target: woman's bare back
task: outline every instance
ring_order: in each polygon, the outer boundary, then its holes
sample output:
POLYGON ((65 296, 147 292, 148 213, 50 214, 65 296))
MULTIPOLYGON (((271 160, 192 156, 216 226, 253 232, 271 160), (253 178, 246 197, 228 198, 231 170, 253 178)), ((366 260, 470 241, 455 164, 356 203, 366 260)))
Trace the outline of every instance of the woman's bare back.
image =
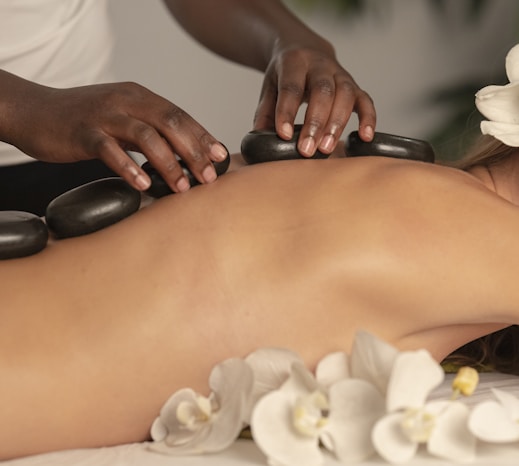
POLYGON ((221 177, 217 182, 164 198, 116 225, 88 236, 56 242, 34 257, 0 263, 3 301, 0 334, 1 399, 4 422, 0 427, 0 458, 57 449, 143 440, 160 407, 172 392, 186 385, 204 392, 209 371, 215 363, 232 356, 243 356, 257 347, 280 346, 298 351, 310 365, 330 350, 349 349, 355 331, 362 328, 403 348, 428 347, 439 359, 466 341, 504 326, 511 319, 507 308, 518 292, 501 293, 499 298, 492 292, 498 285, 507 290, 508 273, 519 261, 506 255, 513 237, 510 227, 519 225, 517 209, 495 195, 471 175, 444 167, 374 158, 289 161, 248 167, 221 177), (33 444, 26 445, 27 425, 33 426, 33 444), (19 409, 30 401, 34 409, 19 409))

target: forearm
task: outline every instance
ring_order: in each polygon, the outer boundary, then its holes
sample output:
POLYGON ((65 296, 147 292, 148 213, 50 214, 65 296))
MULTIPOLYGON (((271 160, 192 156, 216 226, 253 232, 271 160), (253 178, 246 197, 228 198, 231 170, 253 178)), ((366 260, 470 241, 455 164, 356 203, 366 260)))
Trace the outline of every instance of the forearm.
POLYGON ((220 0, 216 2, 212 0, 163 0, 166 5, 184 29, 201 43, 216 53, 238 63, 263 71, 265 70, 276 48, 286 46, 287 44, 300 45, 318 49, 334 55, 333 47, 324 39, 310 29, 285 7, 280 0, 220 0))
POLYGON ((21 124, 27 119, 23 117, 34 107, 34 99, 38 91, 45 88, 44 87, 16 76, 3 70, 0 70, 0 140, 15 145, 20 138, 20 133, 26 130, 26 125, 21 124))

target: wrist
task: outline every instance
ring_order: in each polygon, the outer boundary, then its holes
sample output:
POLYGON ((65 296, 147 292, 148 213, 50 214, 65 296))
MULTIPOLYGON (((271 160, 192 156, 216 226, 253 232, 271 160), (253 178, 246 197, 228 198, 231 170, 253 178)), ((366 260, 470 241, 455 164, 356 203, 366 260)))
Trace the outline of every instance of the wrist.
POLYGON ((26 105, 28 90, 29 86, 29 82, 10 73, 0 70, 0 140, 8 143, 13 144, 16 138, 15 134, 19 126, 20 114, 26 105))
POLYGON ((302 49, 312 50, 320 53, 333 59, 336 59, 336 53, 332 44, 322 37, 312 32, 298 36, 292 36, 287 38, 283 37, 278 37, 274 42, 272 50, 272 57, 273 57, 289 50, 302 49))
POLYGON ((0 69, 0 140, 19 147, 19 143, 23 139, 23 135, 27 132, 27 128, 32 126, 30 122, 30 117, 37 109, 36 98, 38 94, 45 87, 17 76, 0 69))

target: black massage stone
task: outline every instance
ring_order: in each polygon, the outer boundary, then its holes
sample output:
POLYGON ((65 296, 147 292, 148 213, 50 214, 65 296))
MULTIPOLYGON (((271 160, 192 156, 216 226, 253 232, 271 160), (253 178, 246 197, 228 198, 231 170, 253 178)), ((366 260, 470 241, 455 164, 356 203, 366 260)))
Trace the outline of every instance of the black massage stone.
POLYGON ((48 231, 46 226, 40 217, 28 212, 18 211, 0 211, 0 260, 29 256, 43 250, 46 246, 48 239, 48 231))
POLYGON ((435 159, 435 154, 431 144, 425 141, 400 136, 377 132, 371 142, 366 142, 360 139, 359 132, 355 131, 350 133, 345 142, 345 152, 348 157, 361 156, 383 156, 395 158, 421 161, 425 162, 434 163, 435 159))
MULTIPOLYGON (((297 142, 303 125, 295 125, 293 137, 289 140, 285 140, 279 137, 275 131, 251 131, 245 135, 241 142, 241 152, 245 161, 250 164, 286 160, 301 159, 305 159, 309 157, 304 157, 297 151, 297 142)), ((330 156, 317 150, 316 153, 309 159, 320 159, 327 158, 330 156)))
POLYGON ((122 178, 115 177, 97 180, 75 188, 62 194, 50 202, 46 210, 46 221, 49 228, 56 238, 63 238, 74 237, 88 234, 114 224, 137 211, 140 207, 141 197, 140 192, 134 189, 122 178))
MULTIPOLYGON (((160 174, 149 162, 145 162, 141 168, 147 173, 151 180, 151 185, 146 192, 149 195, 155 198, 160 198, 174 193, 160 174)), ((218 177, 227 171, 230 164, 229 154, 224 161, 218 162, 212 162, 218 177)), ((191 186, 194 186, 200 184, 199 182, 189 170, 184 161, 180 159, 178 161, 183 170, 184 173, 188 179, 191 186)))

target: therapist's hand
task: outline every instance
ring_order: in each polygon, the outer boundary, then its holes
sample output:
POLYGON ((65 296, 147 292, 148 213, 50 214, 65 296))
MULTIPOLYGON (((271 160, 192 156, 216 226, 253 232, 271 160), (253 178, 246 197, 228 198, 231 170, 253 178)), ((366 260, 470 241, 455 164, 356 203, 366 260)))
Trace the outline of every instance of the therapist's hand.
POLYGON ((202 183, 212 182, 217 176, 211 161, 223 161, 227 156, 227 150, 212 135, 179 107, 139 85, 132 83, 105 84, 65 89, 48 88, 22 80, 23 91, 16 104, 16 109, 11 112, 9 137, 3 138, 34 158, 49 162, 70 162, 98 158, 138 190, 146 190, 150 184, 149 176, 128 156, 125 150, 140 151, 160 173, 174 192, 181 192, 189 189, 189 182, 178 162, 175 153, 184 160, 192 173, 202 183))
POLYGON ((306 102, 307 106, 303 126, 298 142, 298 151, 305 156, 312 156, 317 149, 324 153, 329 154, 333 152, 350 117, 352 112, 357 112, 359 120, 359 133, 361 138, 366 141, 372 140, 376 123, 376 114, 373 102, 369 95, 358 86, 352 77, 336 60, 333 48, 323 41, 317 40, 315 44, 306 44, 300 47, 292 43, 286 46, 278 44, 267 68, 254 123, 254 129, 258 130, 275 128, 279 136, 285 139, 292 138, 294 121, 301 105, 306 102))
POLYGON ((217 54, 265 73, 259 104, 256 110, 254 121, 254 130, 274 130, 284 139, 291 139, 295 119, 302 104, 308 104, 301 133, 298 142, 299 152, 307 156, 312 156, 317 148, 324 153, 332 153, 353 111, 358 114, 360 137, 367 142, 372 141, 376 123, 376 114, 372 99, 356 83, 348 72, 338 63, 333 45, 310 28, 290 10, 282 0, 164 0, 167 7, 181 25, 196 39, 217 54))

